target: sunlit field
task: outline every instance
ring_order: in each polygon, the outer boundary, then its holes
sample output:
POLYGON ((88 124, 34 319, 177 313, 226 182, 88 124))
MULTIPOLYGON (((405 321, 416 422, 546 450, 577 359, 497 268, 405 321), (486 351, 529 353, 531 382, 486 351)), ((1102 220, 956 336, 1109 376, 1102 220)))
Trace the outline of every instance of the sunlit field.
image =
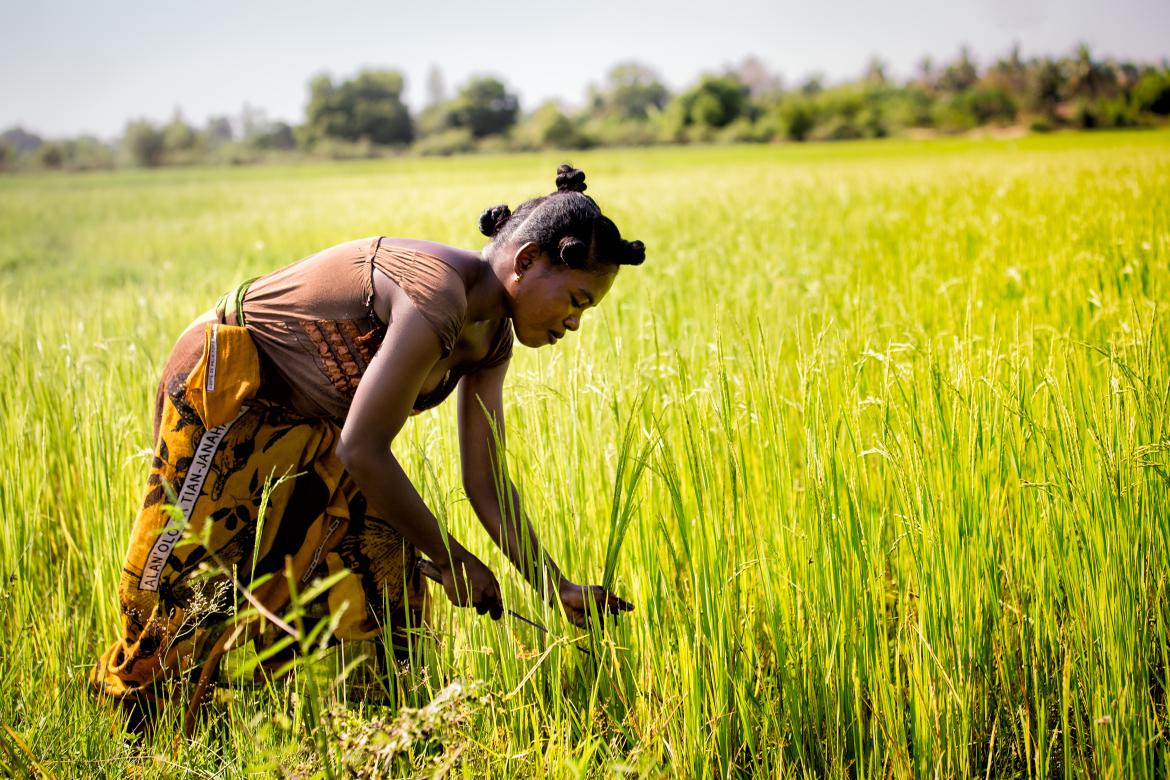
POLYGON ((476 221, 483 207, 549 191, 560 154, 0 178, 0 773, 85 777, 242 775, 525 777, 1167 777, 1170 773, 1166 695, 1170 642, 1170 132, 990 139, 574 153, 593 194, 628 236, 646 241, 647 264, 623 270, 608 298, 563 345, 533 351, 517 346, 506 388, 511 475, 552 554, 574 580, 602 582, 609 552, 614 588, 638 608, 605 634, 582 633, 535 597, 478 526, 460 486, 454 403, 412 419, 393 448, 436 515, 499 575, 508 607, 549 627, 547 636, 510 616, 498 623, 452 607, 435 587, 428 640, 410 666, 379 673, 365 645, 316 650, 288 676, 265 683, 225 666, 214 704, 193 738, 184 739, 177 705, 147 741, 128 737, 113 710, 89 695, 85 675, 119 626, 115 586, 149 465, 151 408, 159 369, 181 328, 236 283, 343 240, 382 233, 481 247, 476 221))

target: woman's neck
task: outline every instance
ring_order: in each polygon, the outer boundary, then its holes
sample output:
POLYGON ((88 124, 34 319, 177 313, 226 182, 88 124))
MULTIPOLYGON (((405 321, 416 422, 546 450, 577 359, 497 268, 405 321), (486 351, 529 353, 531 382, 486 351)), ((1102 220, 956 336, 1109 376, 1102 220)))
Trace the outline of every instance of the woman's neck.
POLYGON ((500 269, 496 267, 499 263, 485 253, 478 256, 476 263, 475 276, 467 290, 468 314, 468 321, 480 321, 497 320, 510 315, 510 306, 506 286, 500 275, 500 269))

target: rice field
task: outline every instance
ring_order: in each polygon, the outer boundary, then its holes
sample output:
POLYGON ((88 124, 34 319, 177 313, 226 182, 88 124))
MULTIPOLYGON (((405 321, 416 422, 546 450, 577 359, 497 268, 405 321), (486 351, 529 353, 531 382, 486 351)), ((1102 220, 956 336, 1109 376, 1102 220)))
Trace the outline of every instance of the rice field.
POLYGON ((85 684, 90 666, 119 626, 114 588, 149 464, 151 407, 158 370, 182 327, 235 283, 346 239, 382 233, 477 247, 480 209, 548 191, 561 154, 0 178, 0 774, 70 777, 352 776, 549 777, 1170 777, 1166 691, 1170 657, 1170 139, 1168 131, 1000 139, 574 153, 593 194, 629 237, 647 242, 647 264, 622 271, 608 298, 562 346, 532 351, 518 346, 507 384, 510 469, 543 539, 570 578, 599 583, 605 574, 638 609, 604 635, 583 634, 535 598, 478 526, 460 487, 454 403, 412 419, 393 448, 435 514, 499 575, 508 607, 549 627, 547 636, 512 617, 495 624, 436 595, 424 651, 407 667, 379 674, 362 645, 310 650, 292 674, 263 685, 227 668, 208 719, 188 741, 177 718, 165 719, 150 739, 135 742, 85 684))

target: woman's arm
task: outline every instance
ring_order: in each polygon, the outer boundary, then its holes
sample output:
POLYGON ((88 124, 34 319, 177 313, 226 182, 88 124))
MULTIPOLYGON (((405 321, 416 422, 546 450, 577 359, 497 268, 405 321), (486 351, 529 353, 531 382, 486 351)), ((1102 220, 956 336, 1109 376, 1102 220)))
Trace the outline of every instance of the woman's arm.
POLYGON ((460 381, 458 400, 462 476, 465 490, 480 522, 532 587, 551 604, 562 603, 571 622, 584 626, 590 609, 602 614, 633 610, 633 606, 598 586, 580 586, 566 579, 549 553, 542 546, 532 524, 523 512, 519 495, 507 472, 504 443, 503 382, 507 369, 507 362, 497 367, 466 376, 460 381))
POLYGON ((503 612, 497 583, 489 569, 449 534, 445 540, 435 517, 426 506, 389 448, 409 415, 429 370, 441 355, 438 337, 421 315, 404 297, 401 305, 395 304, 393 317, 384 340, 359 383, 337 446, 338 456, 373 509, 440 568, 446 595, 459 606, 475 606, 479 613, 489 612, 497 620, 503 612))

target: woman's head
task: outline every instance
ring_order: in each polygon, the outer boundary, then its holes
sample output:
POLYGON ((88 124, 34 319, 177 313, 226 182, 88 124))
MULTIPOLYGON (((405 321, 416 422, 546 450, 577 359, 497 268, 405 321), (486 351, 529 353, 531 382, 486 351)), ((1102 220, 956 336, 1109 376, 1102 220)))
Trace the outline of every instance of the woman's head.
POLYGON ((557 171, 555 193, 525 201, 513 212, 504 204, 485 209, 480 218, 480 231, 492 238, 487 252, 507 267, 506 288, 517 338, 526 345, 536 346, 557 341, 568 330, 577 330, 583 310, 597 304, 608 291, 620 266, 640 264, 646 259, 643 242, 624 240, 615 224, 601 212, 595 201, 585 194, 585 172, 562 164, 557 171))

